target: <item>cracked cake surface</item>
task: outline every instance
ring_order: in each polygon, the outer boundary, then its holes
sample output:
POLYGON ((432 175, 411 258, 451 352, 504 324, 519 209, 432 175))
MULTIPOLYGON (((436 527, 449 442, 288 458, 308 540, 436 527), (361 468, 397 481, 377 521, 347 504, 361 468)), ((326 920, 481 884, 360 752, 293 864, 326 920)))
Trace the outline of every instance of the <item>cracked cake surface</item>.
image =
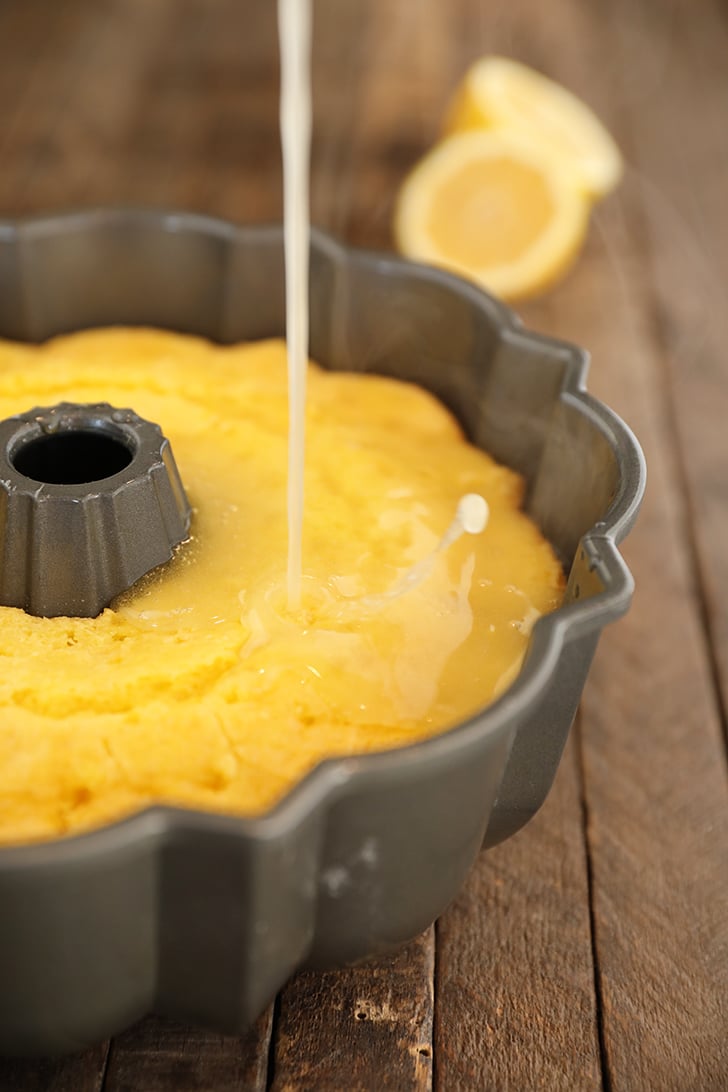
POLYGON ((281 340, 222 347, 194 337, 155 330, 114 328, 68 335, 39 346, 0 342, 0 417, 10 416, 38 403, 111 401, 159 422, 169 437, 193 510, 191 536, 169 564, 146 577, 95 618, 37 618, 14 608, 0 608, 0 838, 5 845, 81 832, 160 802, 243 815, 266 811, 323 757, 398 747, 452 727, 499 695, 519 670, 534 620, 561 603, 564 573, 550 546, 520 508, 524 482, 466 441, 451 414, 427 392, 397 380, 308 369, 303 595, 300 609, 288 611, 286 596, 287 383, 285 346, 281 340), (463 493, 484 495, 491 515, 484 534, 464 537, 437 558, 428 580, 403 596, 382 598, 405 572, 436 547, 463 493))

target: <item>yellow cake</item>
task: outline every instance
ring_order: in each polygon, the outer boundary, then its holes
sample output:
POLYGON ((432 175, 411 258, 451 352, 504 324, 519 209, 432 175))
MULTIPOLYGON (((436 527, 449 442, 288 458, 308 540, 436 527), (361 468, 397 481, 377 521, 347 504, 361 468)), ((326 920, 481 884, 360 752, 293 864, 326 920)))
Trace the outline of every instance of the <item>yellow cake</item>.
POLYGON ((325 372, 311 364, 308 377, 303 599, 300 610, 288 612, 286 593, 287 388, 285 346, 279 340, 223 348, 192 337, 152 330, 108 329, 65 336, 39 347, 0 342, 0 418, 57 401, 111 402, 159 423, 171 443, 193 510, 192 536, 168 566, 146 578, 95 619, 36 618, 14 608, 0 608, 0 843, 9 844, 87 830, 159 801, 247 816, 267 810, 324 756, 392 748, 435 734, 455 724, 496 697, 517 674, 534 620, 561 602, 564 574, 550 546, 520 508, 523 480, 468 443, 449 413, 424 390, 386 378, 325 372), (485 533, 462 538, 437 559, 430 578, 398 599, 383 597, 406 569, 432 551, 452 519, 460 496, 480 492, 491 508, 485 533))

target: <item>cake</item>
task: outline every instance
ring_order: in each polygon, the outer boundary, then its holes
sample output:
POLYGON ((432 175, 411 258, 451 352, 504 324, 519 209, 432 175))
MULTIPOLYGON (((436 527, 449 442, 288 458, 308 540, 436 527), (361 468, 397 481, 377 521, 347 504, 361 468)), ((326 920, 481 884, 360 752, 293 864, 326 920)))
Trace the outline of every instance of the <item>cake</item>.
POLYGON ((95 618, 43 618, 0 606, 0 843, 11 844, 81 833, 158 802, 243 816, 266 812, 324 757, 400 747, 453 727, 498 697, 518 673, 535 619, 560 605, 564 575, 554 551, 522 509, 524 481, 465 440, 457 422, 432 395, 412 385, 377 376, 326 372, 311 363, 308 374, 303 593, 300 608, 289 611, 286 590, 287 373, 285 344, 278 340, 228 346, 158 330, 114 328, 70 334, 37 347, 0 341, 0 418, 53 402, 111 402, 159 423, 170 440, 193 511, 191 534, 171 562, 144 578, 95 618), (485 496, 491 513, 483 535, 462 538, 436 557, 429 577, 404 595, 387 596, 405 571, 433 551, 465 493, 485 496))

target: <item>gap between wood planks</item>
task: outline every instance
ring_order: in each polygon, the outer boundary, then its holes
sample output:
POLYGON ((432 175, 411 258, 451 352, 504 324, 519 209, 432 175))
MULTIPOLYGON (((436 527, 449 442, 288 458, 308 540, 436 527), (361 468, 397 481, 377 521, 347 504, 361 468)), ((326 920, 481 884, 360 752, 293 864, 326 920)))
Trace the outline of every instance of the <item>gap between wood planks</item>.
POLYGON ((589 916, 589 929, 593 975, 595 1006, 596 1026, 600 1071, 603 1092, 612 1092, 612 1083, 610 1074, 603 1008, 603 994, 597 947, 594 901, 594 881, 592 857, 587 833, 590 821, 588 801, 585 790, 585 775, 581 715, 579 709, 572 731, 575 733, 580 777, 580 799, 582 822, 583 846, 586 868, 589 916))

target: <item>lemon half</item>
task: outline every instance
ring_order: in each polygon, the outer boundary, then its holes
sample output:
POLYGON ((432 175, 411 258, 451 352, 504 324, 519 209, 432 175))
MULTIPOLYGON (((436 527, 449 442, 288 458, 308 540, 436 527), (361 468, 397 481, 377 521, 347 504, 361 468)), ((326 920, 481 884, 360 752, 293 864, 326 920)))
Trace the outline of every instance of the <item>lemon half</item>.
POLYGON ((456 94, 444 128, 448 134, 473 129, 502 130, 529 135, 542 146, 544 153, 561 161, 592 199, 603 197, 617 185, 623 172, 623 161, 616 143, 592 110, 567 89, 523 64, 504 57, 488 56, 476 62, 467 72, 456 94))
POLYGON ((395 213, 394 228, 398 249, 409 257, 445 268, 467 277, 505 300, 523 299, 546 288, 563 274, 580 251, 588 225, 590 202, 569 171, 542 153, 539 147, 521 134, 502 131, 469 131, 454 135, 439 144, 419 162, 401 187, 395 213))

